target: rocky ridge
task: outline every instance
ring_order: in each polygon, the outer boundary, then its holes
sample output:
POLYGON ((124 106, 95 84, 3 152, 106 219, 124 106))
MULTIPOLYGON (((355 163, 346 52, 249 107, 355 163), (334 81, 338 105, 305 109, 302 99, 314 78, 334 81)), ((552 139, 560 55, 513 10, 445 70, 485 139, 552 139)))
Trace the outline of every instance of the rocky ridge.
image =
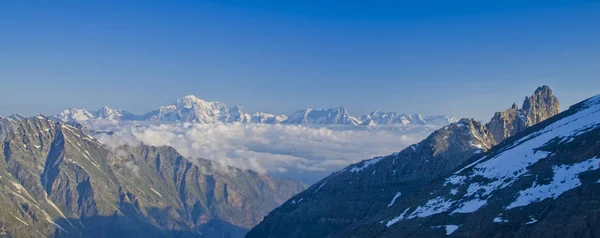
MULTIPOLYGON (((394 154, 378 157, 351 165, 325 178, 289 200, 281 206, 273 211, 258 225, 249 232, 247 237, 322 237, 331 236, 357 222, 393 205, 392 198, 409 196, 418 191, 423 186, 449 173, 466 161, 472 156, 486 152, 506 138, 517 134, 532 124, 528 123, 519 124, 521 119, 518 115, 519 109, 514 106, 504 112, 495 114, 491 121, 485 125, 473 119, 464 118, 434 132, 422 141, 394 154), (511 125, 520 125, 515 130, 511 125), (501 135, 495 132, 502 131, 501 135)), ((539 104, 535 110, 530 109, 524 114, 525 121, 536 122, 558 113, 558 101, 547 86, 541 86, 528 100, 550 102, 545 104, 539 104)))
POLYGON ((330 237, 534 237, 597 237, 600 233, 600 204, 598 200, 600 193, 600 94, 573 106, 566 111, 540 122, 518 134, 508 138, 487 152, 472 156, 450 173, 424 186, 414 193, 392 199, 389 206, 345 228, 330 237))
POLYGON ((109 148, 76 127, 41 116, 18 120, 0 119, 1 128, 9 128, 0 147, 0 199, 0 234, 12 237, 117 237, 139 236, 152 237, 194 237, 201 234, 205 237, 243 237, 247 230, 259 222, 266 213, 303 189, 304 184, 276 179, 253 171, 224 166, 208 160, 184 158, 172 148, 146 146, 109 148))

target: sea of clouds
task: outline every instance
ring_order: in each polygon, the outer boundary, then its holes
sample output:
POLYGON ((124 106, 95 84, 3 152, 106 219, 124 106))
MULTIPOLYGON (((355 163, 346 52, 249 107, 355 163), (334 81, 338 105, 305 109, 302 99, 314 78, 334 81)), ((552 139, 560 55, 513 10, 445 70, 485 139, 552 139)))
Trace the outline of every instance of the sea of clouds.
POLYGON ((148 145, 159 146, 167 145, 173 147, 181 154, 190 158, 206 158, 227 165, 244 169, 250 169, 284 179, 296 180, 311 184, 333 172, 359 161, 396 152, 423 139, 437 127, 429 126, 391 126, 377 127, 355 126, 321 126, 246 124, 198 124, 188 123, 154 124, 110 123, 108 124, 92 124, 90 129, 99 130, 112 133, 96 133, 95 136, 102 142, 112 146, 143 143, 148 145))

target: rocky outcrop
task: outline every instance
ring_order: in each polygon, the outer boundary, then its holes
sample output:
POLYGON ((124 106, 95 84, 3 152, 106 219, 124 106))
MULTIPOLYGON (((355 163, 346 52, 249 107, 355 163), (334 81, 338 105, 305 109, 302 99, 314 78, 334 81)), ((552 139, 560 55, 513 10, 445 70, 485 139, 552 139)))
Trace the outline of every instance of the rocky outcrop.
POLYGON ((496 112, 489 123, 486 126, 492 135, 497 144, 509 137, 517 134, 525 129, 551 117, 559 113, 560 109, 560 105, 558 99, 553 94, 552 90, 547 86, 541 86, 535 90, 534 94, 525 98, 522 109, 519 109, 515 103, 510 109, 503 112, 496 112))
POLYGON ((0 117, 0 140, 4 140, 9 132, 13 129, 16 121, 12 119, 8 118, 0 117))
POLYGON ((538 88, 532 96, 525 98, 522 108, 527 119, 527 125, 532 126, 553 116, 560 112, 560 105, 557 97, 554 96, 552 90, 547 86, 543 86, 538 88))
POLYGON ((496 112, 490 121, 486 126, 495 142, 498 143, 511 136, 514 135, 528 127, 526 118, 523 110, 519 109, 515 103, 511 108, 503 112, 496 112))

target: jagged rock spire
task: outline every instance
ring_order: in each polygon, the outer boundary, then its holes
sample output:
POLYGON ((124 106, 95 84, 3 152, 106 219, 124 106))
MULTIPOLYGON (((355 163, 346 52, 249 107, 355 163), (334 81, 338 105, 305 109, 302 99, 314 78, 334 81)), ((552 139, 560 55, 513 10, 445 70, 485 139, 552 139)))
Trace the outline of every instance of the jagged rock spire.
POLYGON ((560 104, 558 98, 555 96, 549 86, 543 85, 535 90, 534 94, 525 98, 522 109, 519 109, 516 104, 513 104, 511 108, 503 112, 496 112, 491 120, 486 126, 492 135, 497 144, 505 139, 522 131, 528 127, 534 125, 559 113, 560 109, 560 104))
POLYGON ((522 108, 525 113, 527 120, 529 126, 536 124, 546 119, 559 113, 560 109, 560 104, 558 98, 554 96, 552 91, 549 86, 543 85, 545 86, 538 87, 532 96, 525 98, 522 108))

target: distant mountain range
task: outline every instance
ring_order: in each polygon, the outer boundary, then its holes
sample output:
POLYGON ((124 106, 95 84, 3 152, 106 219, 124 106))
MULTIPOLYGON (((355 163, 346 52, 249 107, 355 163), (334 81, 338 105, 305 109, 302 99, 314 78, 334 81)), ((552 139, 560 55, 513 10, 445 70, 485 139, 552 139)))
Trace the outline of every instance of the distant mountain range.
POLYGON ((161 106, 154 110, 143 115, 137 115, 123 110, 104 107, 96 111, 72 108, 58 113, 53 117, 63 121, 76 121, 81 123, 92 120, 131 121, 189 122, 202 123, 236 123, 285 124, 344 125, 446 125, 457 121, 456 118, 444 115, 432 116, 424 116, 417 114, 410 115, 391 112, 375 111, 371 113, 357 117, 350 115, 344 107, 325 109, 302 109, 288 115, 279 115, 261 112, 251 113, 246 112, 242 106, 229 107, 221 102, 211 102, 200 99, 192 95, 190 95, 176 100, 172 105, 161 106))

